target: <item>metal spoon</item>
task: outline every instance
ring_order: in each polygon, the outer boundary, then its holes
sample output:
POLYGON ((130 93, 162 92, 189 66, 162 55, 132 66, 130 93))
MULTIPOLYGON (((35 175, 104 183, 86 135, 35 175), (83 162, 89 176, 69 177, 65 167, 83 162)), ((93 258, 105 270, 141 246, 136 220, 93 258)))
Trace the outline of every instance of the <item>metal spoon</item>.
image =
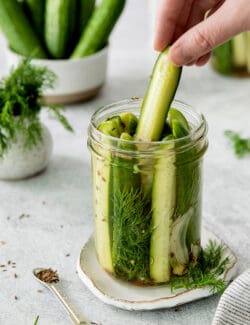
POLYGON ((60 302, 61 302, 71 318, 71 319, 74 324, 89 325, 93 325, 97 324, 93 322, 89 322, 86 318, 76 311, 77 310, 73 307, 71 302, 64 292, 60 283, 60 279, 57 283, 48 283, 41 280, 37 277, 38 273, 44 270, 43 268, 36 268, 33 270, 33 274, 38 282, 39 282, 53 292, 60 302))

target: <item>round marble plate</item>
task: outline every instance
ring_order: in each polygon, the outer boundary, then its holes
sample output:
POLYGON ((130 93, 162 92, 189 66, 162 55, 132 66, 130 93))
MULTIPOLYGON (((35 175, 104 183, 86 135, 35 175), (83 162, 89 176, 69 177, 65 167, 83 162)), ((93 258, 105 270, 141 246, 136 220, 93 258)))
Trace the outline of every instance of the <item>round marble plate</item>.
MULTIPOLYGON (((78 259, 77 268, 79 276, 88 289, 96 296, 105 303, 127 310, 151 310, 163 308, 169 308, 199 299, 213 295, 209 288, 203 288, 187 290, 183 288, 173 292, 172 293, 168 285, 152 287, 140 287, 114 278, 104 271, 99 264, 95 253, 94 236, 92 235, 83 248, 78 259)), ((231 249, 226 245, 223 258, 229 256, 230 262, 222 277, 227 281, 231 280, 236 274, 236 268, 237 258, 231 249)), ((202 229, 202 246, 205 247, 210 239, 220 243, 223 243, 217 236, 205 228, 202 229)))

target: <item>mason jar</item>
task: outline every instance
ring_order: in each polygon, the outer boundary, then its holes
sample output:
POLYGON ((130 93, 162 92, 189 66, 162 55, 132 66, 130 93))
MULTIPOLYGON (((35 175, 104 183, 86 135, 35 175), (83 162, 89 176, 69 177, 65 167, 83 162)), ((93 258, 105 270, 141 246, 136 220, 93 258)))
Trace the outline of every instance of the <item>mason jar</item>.
POLYGON ((207 139, 207 124, 203 115, 197 112, 187 105, 179 101, 174 101, 172 106, 181 112, 186 118, 190 126, 190 133, 182 138, 168 141, 148 142, 139 142, 112 137, 99 131, 98 126, 103 122, 110 118, 125 112, 131 112, 138 116, 142 102, 139 98, 117 102, 100 108, 92 117, 89 128, 88 145, 91 153, 92 165, 95 242, 96 253, 99 262, 104 270, 118 278, 138 284, 156 284, 167 283, 173 275, 182 276, 190 263, 195 264, 201 249, 202 181, 202 160, 208 144, 207 139))
POLYGON ((242 76, 242 77, 246 76, 250 76, 250 32, 245 32, 236 36, 227 42, 223 44, 213 51, 212 56, 212 64, 215 69, 219 72, 226 75, 242 76))

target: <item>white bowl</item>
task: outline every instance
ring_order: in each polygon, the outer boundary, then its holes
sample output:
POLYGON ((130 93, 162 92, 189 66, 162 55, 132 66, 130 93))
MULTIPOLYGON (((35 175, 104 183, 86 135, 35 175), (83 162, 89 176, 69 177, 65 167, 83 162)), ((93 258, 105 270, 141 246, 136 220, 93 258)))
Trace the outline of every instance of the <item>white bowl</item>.
POLYGON ((17 142, 13 143, 8 150, 3 156, 0 160, 0 179, 5 180, 17 180, 27 178, 39 173, 45 169, 48 164, 52 151, 52 146, 53 146, 51 134, 47 127, 42 124, 42 141, 38 142, 36 145, 29 149, 24 147, 25 141, 23 135, 17 135, 17 142))
MULTIPOLYGON (((45 99, 47 103, 71 103, 86 100, 96 95, 104 84, 106 76, 108 56, 108 47, 106 47, 94 54, 80 59, 65 59, 61 60, 33 59, 32 63, 36 65, 47 67, 57 75, 57 80, 54 89, 47 90, 44 94, 45 99)), ((8 48, 6 48, 6 56, 8 68, 15 66, 19 63, 22 57, 8 48)))

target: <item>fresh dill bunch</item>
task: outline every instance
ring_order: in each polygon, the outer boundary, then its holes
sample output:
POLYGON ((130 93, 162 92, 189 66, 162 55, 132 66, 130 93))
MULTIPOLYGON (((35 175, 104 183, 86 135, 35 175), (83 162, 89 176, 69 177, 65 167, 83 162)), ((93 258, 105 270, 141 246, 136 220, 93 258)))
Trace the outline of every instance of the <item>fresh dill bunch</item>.
POLYGON ((151 219, 151 214, 149 202, 144 196, 140 189, 131 188, 130 190, 116 191, 114 194, 114 209, 115 213, 112 217, 112 226, 113 230, 112 235, 112 257, 115 275, 123 278, 129 281, 134 280, 139 280, 143 281, 148 278, 149 264, 149 250, 151 231, 150 225, 151 219))
POLYGON ((224 134, 225 134, 230 141, 234 149, 235 155, 239 158, 241 158, 247 154, 250 154, 250 138, 241 138, 239 134, 236 132, 228 130, 226 130, 224 134))
POLYGON ((171 279, 169 284, 172 291, 180 288, 191 289, 197 288, 210 287, 211 293, 223 293, 227 285, 227 284, 223 279, 219 278, 223 273, 228 265, 230 261, 228 257, 223 259, 223 253, 225 249, 224 245, 216 243, 216 241, 210 240, 206 248, 202 250, 196 265, 191 263, 190 264, 187 269, 187 273, 180 277, 175 276, 171 279))
MULTIPOLYGON (((31 64, 28 58, 22 60, 16 68, 12 68, 8 77, 4 78, 0 81, 0 158, 6 152, 13 142, 17 141, 17 134, 23 134, 26 148, 30 148, 40 141, 42 141, 42 129, 40 121, 39 114, 43 106, 43 91, 49 88, 53 88, 56 78, 55 74, 45 67, 36 66, 31 64)), ((59 121, 67 130, 72 131, 72 128, 66 119, 61 113, 61 107, 54 105, 46 105, 49 111, 53 112, 55 116, 59 121)))

